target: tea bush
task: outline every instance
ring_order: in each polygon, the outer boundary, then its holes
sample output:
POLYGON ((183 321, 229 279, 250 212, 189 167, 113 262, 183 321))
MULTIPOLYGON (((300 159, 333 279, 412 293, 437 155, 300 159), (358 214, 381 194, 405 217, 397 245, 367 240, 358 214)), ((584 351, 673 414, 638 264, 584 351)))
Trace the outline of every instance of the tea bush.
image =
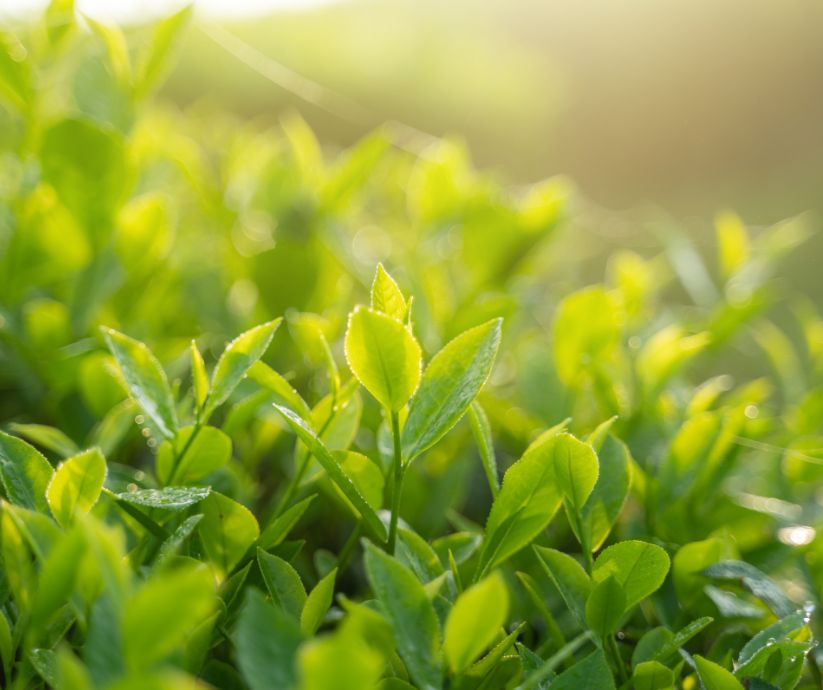
POLYGON ((238 121, 212 107, 176 108, 151 101, 188 12, 127 32, 75 16, 70 0, 54 0, 40 22, 3 32, 0 56, 2 167, 0 185, 0 469, 0 669, 4 687, 66 690, 216 688, 329 690, 482 689, 620 690, 821 688, 814 613, 823 592, 823 543, 817 535, 823 455, 823 320, 810 301, 781 291, 778 263, 808 232, 799 219, 754 231, 730 213, 717 218, 716 261, 706 261, 686 236, 670 232, 653 235, 653 252, 615 251, 598 285, 587 284, 592 242, 579 218, 585 202, 560 179, 513 191, 473 169, 459 144, 442 140, 418 152, 387 127, 344 152, 323 151, 304 121, 292 116, 276 127, 238 121))

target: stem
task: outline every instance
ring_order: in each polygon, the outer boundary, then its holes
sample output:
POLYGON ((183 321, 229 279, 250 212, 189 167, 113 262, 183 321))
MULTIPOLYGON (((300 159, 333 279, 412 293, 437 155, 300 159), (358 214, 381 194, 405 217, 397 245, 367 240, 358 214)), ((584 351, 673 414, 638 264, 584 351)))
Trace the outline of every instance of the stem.
POLYGON ((615 637, 612 635, 608 635, 606 640, 609 651, 617 668, 621 684, 629 682, 625 667, 622 661, 615 637))
POLYGON ((362 532, 362 523, 358 523, 353 530, 343 547, 337 560, 337 564, 338 574, 344 570, 349 561, 360 536, 362 532))
POLYGON ((400 440, 399 418, 397 412, 390 413, 392 435, 394 452, 394 480, 392 492, 392 500, 390 524, 387 546, 387 552, 392 555, 394 554, 402 488, 404 469, 402 463, 400 440))
POLYGON ((175 457, 172 471, 168 479, 167 485, 172 485, 177 476, 179 470, 183 459, 191 447, 202 427, 201 423, 197 421, 193 431, 189 437, 180 453, 175 457))

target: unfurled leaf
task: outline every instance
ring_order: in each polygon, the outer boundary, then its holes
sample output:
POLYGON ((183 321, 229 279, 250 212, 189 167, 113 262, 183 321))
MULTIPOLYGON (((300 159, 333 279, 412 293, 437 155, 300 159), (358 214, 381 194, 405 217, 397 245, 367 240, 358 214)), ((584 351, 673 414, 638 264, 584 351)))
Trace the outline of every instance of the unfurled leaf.
POLYGON ((582 528, 588 531, 587 537, 592 551, 598 550, 607 538, 623 507, 628 496, 631 482, 630 468, 631 460, 628 449, 624 443, 608 433, 597 451, 599 471, 597 481, 582 511, 582 528))
POLYGON ((625 605, 626 597, 622 587, 612 575, 594 585, 587 599, 585 609, 586 621, 590 629, 602 639, 607 637, 617 631, 626 607, 625 605))
POLYGON ((117 494, 118 500, 135 505, 151 508, 174 511, 181 511, 204 500, 211 492, 210 487, 165 487, 161 489, 145 489, 117 494))
POLYGON ((210 385, 203 358, 194 340, 192 340, 190 348, 192 385, 194 396, 194 400, 197 410, 201 409, 208 395, 210 385))
POLYGON ((203 517, 199 527, 200 538, 209 560, 217 569, 221 576, 228 575, 259 537, 259 528, 256 518, 245 506, 213 490, 200 504, 203 517))
POLYGON ((569 609, 581 624, 586 624, 586 605, 591 593, 593 585, 591 579, 583 568, 572 556, 556 550, 535 545, 534 550, 549 577, 557 588, 569 609))
POLYGON ((286 690, 291 690, 296 687, 297 679, 296 656, 301 640, 300 632, 296 622, 286 613, 268 604, 256 590, 249 588, 233 638, 236 658, 244 679, 251 690, 271 690, 275 688, 286 690))
POLYGON ((477 571, 478 578, 513 554, 528 545, 531 541, 553 518, 560 506, 562 499, 562 492, 556 479, 555 456, 558 435, 563 427, 555 427, 545 433, 527 449, 523 456, 509 468, 504 477, 500 492, 493 504, 486 525, 486 532, 477 571))
POLYGON ((506 620, 508 612, 508 591, 505 582, 499 572, 495 572, 463 592, 457 599, 446 621, 443 648, 451 670, 456 673, 462 672, 473 663, 495 638, 506 620))
POLYGON ((624 541, 611 546, 602 552, 595 561, 592 578, 595 583, 601 582, 612 575, 623 589, 626 596, 626 610, 657 590, 662 584, 669 570, 670 560, 666 552, 660 547, 650 543, 639 541, 624 541))
POLYGON ((364 307, 359 307, 350 315, 345 340, 346 357, 352 371, 360 382, 384 408, 396 413, 405 406, 417 388, 421 375, 422 353, 419 345, 409 329, 404 325, 390 316, 364 307))
POLYGON ((412 400, 402 434, 402 446, 404 456, 408 462, 433 445, 460 420, 490 375, 501 337, 502 319, 496 319, 464 332, 455 338, 434 356, 426 368, 419 387, 412 400))
POLYGON ((632 678, 633 688, 636 690, 668 690, 674 686, 675 678, 674 674, 671 669, 656 661, 648 661, 639 664, 635 667, 632 678))
POLYGON ((494 447, 491 431, 487 415, 479 403, 474 400, 469 409, 469 418, 473 435, 477 446, 493 498, 497 498, 500 488, 500 484, 494 447))
POLYGON ((109 349, 115 358, 131 395, 140 408, 149 416, 164 436, 171 438, 177 430, 177 419, 173 396, 165 373, 157 360, 146 345, 112 329, 108 328, 103 330, 109 349))
POLYGON ((300 690, 339 690, 346 688, 361 690, 374 690, 381 675, 384 663, 379 653, 346 628, 342 628, 332 635, 314 639, 299 649, 298 662, 301 681, 300 690))
POLYGON ((589 497, 597 481, 599 470, 598 459, 591 446, 579 440, 567 433, 562 433, 556 438, 554 452, 555 474, 557 482, 571 511, 577 516, 581 511, 589 497))
POLYGON ((46 492, 46 496, 52 513, 58 523, 65 527, 71 523, 76 515, 88 513, 99 499, 107 473, 107 464, 100 450, 95 448, 74 456, 62 462, 52 477, 46 492))
POLYGON ((226 401, 239 383, 246 375, 251 366, 259 360, 268 348, 274 334, 282 321, 282 317, 257 326, 243 333, 228 344, 221 355, 213 372, 209 394, 203 409, 202 422, 207 421, 214 410, 226 401))
POLYGON ((180 646, 193 627, 207 618, 217 605, 213 576, 206 567, 200 565, 161 573, 146 581, 124 607, 122 623, 122 637, 127 667, 135 670, 148 667, 180 646))
POLYGON ((187 5, 178 11, 164 18, 155 25, 151 39, 141 55, 136 71, 134 88, 135 98, 140 99, 148 95, 157 85, 167 71, 170 56, 180 33, 192 14, 192 5, 187 5))
POLYGON ((264 582, 275 605, 296 620, 300 619, 307 597, 305 589, 299 575, 288 562, 274 555, 258 549, 257 554, 257 560, 264 582))
POLYGON ((304 634, 309 636, 314 634, 321 624, 325 615, 332 603, 337 572, 335 568, 319 581, 308 596, 300 618, 301 629, 304 634))
POLYGON ((423 690, 441 690, 443 681, 440 666, 440 629, 434 609, 422 585, 412 572, 391 557, 367 543, 365 556, 366 572, 372 589, 375 593, 387 618, 391 623, 398 651, 416 684, 423 690))
POLYGON ((383 313, 401 322, 405 320, 407 312, 407 305, 402 293, 394 280, 385 270, 382 264, 378 264, 371 289, 371 309, 383 313))
POLYGON ((312 494, 294 505, 277 517, 268 525, 263 530, 258 540, 258 544, 261 549, 266 550, 270 549, 280 544, 299 520, 317 496, 316 494, 312 494))
POLYGON ((721 666, 698 655, 694 655, 694 659, 702 685, 705 690, 743 690, 743 685, 735 678, 733 674, 721 666))
POLYGON ((43 513, 48 513, 49 509, 46 497, 46 491, 54 473, 53 469, 46 459, 33 447, 21 440, 0 431, 0 476, 6 496, 13 504, 43 513))
POLYGON ((560 674, 551 684, 551 690, 580 690, 584 689, 615 690, 614 678, 606 660, 603 651, 598 649, 577 663, 568 670, 560 674))

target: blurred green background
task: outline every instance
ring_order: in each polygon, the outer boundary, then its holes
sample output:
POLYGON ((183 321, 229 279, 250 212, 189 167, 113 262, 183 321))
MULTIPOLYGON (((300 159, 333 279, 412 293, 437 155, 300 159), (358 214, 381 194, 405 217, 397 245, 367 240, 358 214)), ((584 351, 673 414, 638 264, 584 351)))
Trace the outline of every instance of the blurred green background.
MULTIPOLYGON (((813 210, 812 227, 818 230, 823 193, 823 4, 794 0, 679 0, 665 3, 648 0, 496 0, 406 1, 355 0, 239 20, 201 16, 198 27, 188 33, 180 61, 162 94, 184 106, 206 100, 249 117, 275 121, 284 110, 298 109, 326 144, 347 145, 384 121, 397 120, 434 135, 465 139, 475 162, 513 183, 527 183, 560 173, 568 175, 595 206, 622 212, 588 219, 622 246, 649 241, 644 224, 658 223, 662 214, 686 228, 699 245, 711 242, 710 226, 715 212, 731 207, 752 225, 769 224, 806 210, 813 210), (218 21, 262 54, 363 106, 354 118, 343 108, 332 114, 275 85, 213 39, 226 37, 203 24, 218 21)), ((823 250, 819 231, 797 256, 785 274, 792 288, 823 297, 815 271, 823 250)))

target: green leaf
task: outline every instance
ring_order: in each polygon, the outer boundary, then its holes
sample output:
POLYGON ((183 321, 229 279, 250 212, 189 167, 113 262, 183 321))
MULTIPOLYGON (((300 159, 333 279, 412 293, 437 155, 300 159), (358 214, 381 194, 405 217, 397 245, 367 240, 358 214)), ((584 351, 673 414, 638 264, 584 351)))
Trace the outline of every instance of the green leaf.
POLYGON ((654 656, 654 660, 665 662, 683 646, 687 642, 705 629, 715 620, 709 616, 703 617, 691 622, 685 626, 674 635, 669 642, 664 645, 654 656))
POLYGON ((50 552, 43 563, 38 577, 36 594, 30 612, 31 617, 30 624, 35 633, 39 634, 67 601, 74 590, 77 578, 86 548, 86 544, 82 530, 76 527, 63 535, 50 552))
POLYGON ((32 81, 31 62, 28 58, 28 52, 25 47, 13 34, 2 31, 0 35, 0 95, 15 108, 21 112, 25 111, 32 93, 32 81))
POLYGON ((182 511, 204 500, 210 495, 211 491, 210 487, 165 487, 161 489, 144 489, 131 492, 123 492, 116 495, 119 500, 132 504, 149 508, 176 511, 182 511))
POLYGON ((723 580, 734 580, 739 582, 750 592, 766 604, 778 617, 784 617, 793 613, 795 609, 793 602, 785 595, 777 584, 763 572, 754 566, 745 562, 736 560, 726 560, 715 564, 703 571, 704 575, 711 578, 723 580))
POLYGON ((568 608, 581 624, 585 624, 587 616, 586 611, 587 603, 593 587, 591 579, 580 564, 571 556, 562 552, 542 546, 534 546, 533 549, 545 571, 560 593, 568 608))
POLYGON ((137 99, 142 99, 152 91, 165 74, 169 67, 169 59, 173 48, 178 42, 178 36, 191 17, 193 4, 190 4, 156 23, 150 43, 140 56, 135 81, 134 92, 137 99))
POLYGON ((64 527, 70 525, 76 515, 89 513, 100 496, 107 473, 107 465, 105 459, 99 449, 94 448, 74 456, 61 463, 52 477, 47 489, 46 495, 52 514, 60 525, 64 527))
POLYGON ((700 680, 704 690, 743 690, 741 683, 736 679, 732 673, 715 663, 695 654, 694 659, 700 680))
POLYGON ((274 334, 281 323, 283 318, 279 318, 257 326, 241 334, 227 345, 218 361, 213 373, 209 395, 205 404, 201 421, 206 422, 214 410, 226 401, 237 386, 247 373, 251 366, 259 360, 268 348, 274 334))
POLYGON ((421 374, 422 353, 419 345, 409 329, 400 322, 385 314, 360 306, 350 314, 345 340, 345 351, 348 364, 355 376, 384 408, 396 412, 403 408, 417 389, 421 374))
POLYGON ((569 433, 563 433, 556 436, 554 456, 556 479, 567 503, 575 516, 579 514, 592 492, 598 478, 599 468, 597 457, 590 445, 577 439, 569 433))
POLYGON ((116 360, 131 395, 146 415, 150 417, 161 433, 168 438, 172 438, 178 426, 173 396, 165 373, 157 360, 145 344, 109 328, 102 328, 109 349, 116 360))
POLYGON ((308 596, 300 618, 300 622, 302 633, 308 636, 313 635, 320 626, 333 600, 334 590, 337 573, 337 568, 335 568, 319 581, 308 596))
POLYGON ((311 409, 299 394, 283 376, 262 362, 258 361, 252 365, 248 372, 248 378, 275 395, 275 402, 295 410, 303 418, 311 418, 311 409))
POLYGON ((407 305, 402 293, 394 280, 385 270, 382 264, 378 264, 371 289, 371 308, 375 311, 388 315, 402 323, 406 319, 407 305))
POLYGON ((195 482, 226 465, 232 457, 232 441, 222 430, 210 426, 195 427, 187 426, 180 429, 172 440, 165 441, 161 444, 156 457, 156 470, 158 480, 164 484, 186 484, 195 482))
POLYGON ((504 624, 508 613, 508 591, 504 580, 499 572, 495 572, 463 592, 457 599, 447 618, 445 626, 443 648, 451 670, 455 673, 461 673, 469 667, 492 642, 504 624))
POLYGON ((669 570, 670 562, 668 554, 661 547, 646 542, 630 540, 618 543, 604 550, 595 561, 592 577, 595 583, 601 582, 612 574, 626 594, 626 606, 627 610, 657 590, 662 584, 669 570))
POLYGON ((298 663, 301 680, 300 690, 341 690, 348 687, 354 690, 373 690, 382 674, 384 663, 380 654, 357 636, 353 635, 346 627, 339 630, 333 635, 315 639, 302 646, 298 655, 298 663))
POLYGON ((751 251, 749 239, 745 226, 737 214, 730 212, 724 212, 717 215, 715 219, 715 226, 718 249, 718 262, 722 278, 727 280, 747 262, 751 251))
POLYGON ((469 407, 469 419, 474 439, 477 446, 493 498, 499 494, 500 484, 493 440, 487 415, 480 404, 475 400, 469 407))
POLYGON ((800 610, 782 619, 760 631, 746 643, 740 652, 736 664, 735 676, 742 677, 754 675, 760 675, 759 669, 755 669, 757 657, 765 652, 769 655, 775 651, 775 644, 780 642, 809 623, 811 612, 800 610))
POLYGON ((199 535, 208 559, 217 569, 220 576, 228 575, 259 537, 259 526, 253 514, 243 505, 217 492, 212 491, 207 498, 202 501, 201 508, 204 517, 199 526, 199 535))
POLYGON ((300 519, 317 496, 317 494, 312 494, 291 507, 279 516, 264 528, 258 540, 258 544, 261 549, 266 550, 270 549, 280 544, 300 519))
POLYGON ((46 497, 46 491, 54 473, 53 469, 46 459, 33 447, 21 440, 0 431, 0 476, 7 499, 13 504, 46 514, 50 511, 46 497))
POLYGON ((190 347, 192 384, 195 406, 199 413, 208 396, 210 384, 202 355, 197 347, 196 342, 192 339, 190 347))
POLYGON ((625 608, 626 597, 623 589, 612 575, 595 584, 586 602, 585 609, 586 622, 591 630, 603 640, 618 630, 625 608))
POLYGON ((364 522, 379 539, 385 539, 386 535, 385 527, 367 501, 362 495, 349 477, 344 473, 336 460, 306 421, 299 417, 296 413, 289 409, 275 404, 275 408, 281 415, 326 471, 329 477, 338 487, 360 514, 364 522))
POLYGON ((615 686, 613 677, 602 650, 598 649, 570 668, 559 675, 550 686, 551 690, 581 690, 585 689, 614 690, 615 686))
POLYGON ((634 690, 668 690, 674 686, 675 678, 674 674, 671 669, 656 661, 649 661, 638 664, 633 673, 632 681, 634 690))
MULTIPOLYGON (((343 471, 349 478, 367 502, 375 511, 380 509, 383 500, 384 488, 384 479, 383 474, 379 466, 365 455, 351 451, 333 451, 332 455, 337 461, 343 471)), ((335 489, 357 515, 356 510, 337 486, 333 484, 335 489)))
POLYGON ((568 385, 575 385, 583 374, 592 370, 592 366, 603 366, 613 360, 620 341, 621 329, 619 306, 613 296, 600 286, 594 286, 574 293, 563 300, 558 307, 554 325, 554 352, 557 372, 561 380, 568 385))
POLYGON ((493 504, 486 525, 486 532, 477 571, 479 578, 510 556, 526 546, 547 526, 560 507, 562 495, 555 476, 555 449, 558 435, 563 426, 558 426, 546 432, 526 450, 523 456, 510 467, 505 474, 500 492, 493 504))
POLYGON ((203 518, 202 514, 198 514, 187 517, 161 545, 155 562, 153 567, 158 568, 163 566, 165 562, 176 554, 183 544, 193 533, 203 518))
POLYGON ((305 589, 299 575, 289 563, 282 559, 257 548, 257 560, 263 579, 274 603, 286 613, 296 620, 300 619, 307 597, 305 589))
POLYGON ((77 454, 81 450, 75 442, 59 429, 47 425, 14 423, 8 426, 16 434, 53 452, 64 458, 77 454))
POLYGON ((423 374, 419 389, 412 400, 407 418, 402 433, 402 447, 407 463, 432 446, 456 424, 466 411, 490 375, 501 338, 502 319, 494 319, 464 332, 451 341, 433 357, 423 374))
POLYGON ((97 21, 87 15, 83 15, 84 20, 103 43, 106 49, 109 65, 113 74, 125 92, 131 90, 132 76, 131 62, 125 37, 122 31, 118 26, 105 24, 97 21))
POLYGON ((392 626, 398 651, 416 684, 423 690, 441 690, 443 682, 440 666, 440 632, 437 617, 422 585, 412 572, 388 555, 367 542, 365 549, 365 563, 368 580, 392 626))
POLYGON ((182 644, 193 628, 207 618, 217 606, 214 578, 207 568, 200 565, 165 572, 146 581, 124 607, 122 622, 122 638, 127 667, 133 670, 143 669, 164 658, 182 644))
POLYGON ((261 594, 253 589, 248 589, 244 606, 241 612, 233 638, 238 665, 246 682, 251 690, 270 690, 274 689, 290 690, 296 686, 297 674, 295 659, 301 638, 298 626, 286 613, 266 603, 261 594))
POLYGON ((598 550, 605 541, 622 510, 628 496, 631 482, 630 467, 631 458, 627 446, 611 434, 608 434, 597 452, 599 471, 597 481, 582 511, 583 529, 588 530, 588 538, 592 551, 598 550))

